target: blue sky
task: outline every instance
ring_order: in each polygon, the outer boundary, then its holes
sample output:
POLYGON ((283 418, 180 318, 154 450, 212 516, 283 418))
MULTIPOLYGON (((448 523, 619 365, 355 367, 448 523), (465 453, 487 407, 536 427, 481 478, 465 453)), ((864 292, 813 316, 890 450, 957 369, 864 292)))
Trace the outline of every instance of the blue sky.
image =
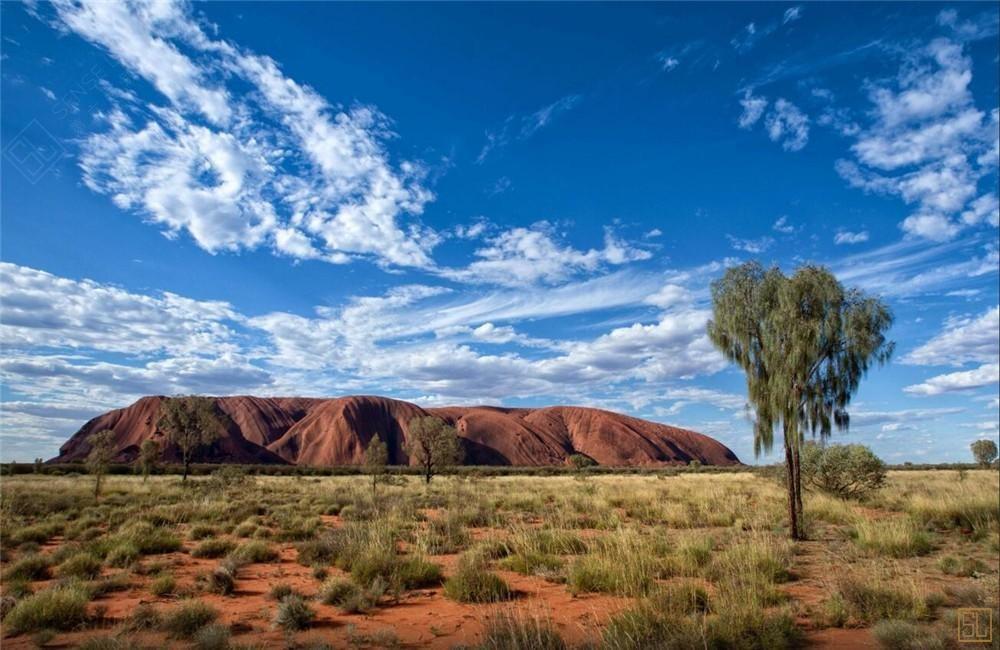
POLYGON ((851 431, 834 440, 865 442, 891 462, 967 460, 971 440, 998 437, 1000 365, 998 294, 998 14, 996 4, 619 4, 73 3, 2 4, 2 264, 0 329, 3 460, 49 457, 86 418, 152 393, 295 395, 383 394, 425 403, 590 404, 699 430, 727 443, 746 462, 754 461, 742 375, 720 358, 705 338, 709 284, 729 265, 753 257, 789 270, 806 261, 827 264, 846 283, 882 295, 894 307, 897 354, 889 366, 872 372, 855 398, 851 431))

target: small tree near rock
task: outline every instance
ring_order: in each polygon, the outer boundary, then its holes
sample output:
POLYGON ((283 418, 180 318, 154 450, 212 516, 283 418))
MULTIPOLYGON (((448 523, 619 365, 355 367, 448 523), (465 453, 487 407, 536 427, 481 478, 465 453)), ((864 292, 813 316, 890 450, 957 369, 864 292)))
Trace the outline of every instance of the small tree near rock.
POLYGON ((802 446, 801 465, 801 475, 803 482, 807 486, 843 499, 867 497, 883 486, 886 478, 886 467, 883 461, 866 446, 857 444, 823 446, 815 443, 807 443, 802 446))
POLYGON ((371 440, 365 452, 364 459, 364 466, 371 479, 372 493, 373 504, 377 504, 377 487, 379 483, 385 481, 388 470, 388 450, 386 444, 375 434, 371 440))
POLYGON ((443 469, 460 463, 463 455, 457 432, 454 427, 450 426, 441 419, 431 416, 413 418, 409 423, 408 439, 406 451, 422 470, 425 481, 429 485, 433 476, 443 469))
POLYGON ((161 405, 161 414, 158 426, 166 435, 168 441, 177 446, 181 453, 183 466, 182 481, 186 481, 193 456, 200 449, 213 443, 227 424, 228 417, 218 411, 213 401, 209 398, 197 396, 166 398, 161 405))
POLYGON ((572 467, 578 471, 582 471, 590 467, 596 466, 598 464, 591 458, 583 454, 575 453, 569 456, 567 460, 572 467))
POLYGON ((91 448, 86 459, 86 465, 89 473, 95 477, 94 493, 95 499, 99 499, 101 490, 103 476, 107 473, 114 451, 114 433, 108 429, 89 435, 87 441, 91 448))
POLYGON ((150 439, 146 439, 141 443, 137 462, 145 484, 149 476, 155 468, 160 456, 160 445, 156 440, 150 439))
POLYGON ((983 467, 989 467, 998 456, 998 446, 993 440, 985 439, 981 439, 972 443, 970 447, 976 462, 983 467))

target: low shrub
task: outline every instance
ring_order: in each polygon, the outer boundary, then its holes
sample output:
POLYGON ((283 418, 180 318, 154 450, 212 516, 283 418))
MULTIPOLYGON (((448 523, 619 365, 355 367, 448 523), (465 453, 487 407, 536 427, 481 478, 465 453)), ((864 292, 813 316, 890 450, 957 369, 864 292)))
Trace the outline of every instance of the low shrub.
POLYGON ((105 562, 110 566, 120 568, 126 568, 133 565, 139 558, 141 554, 138 548, 133 543, 125 541, 118 543, 111 548, 105 558, 105 562))
POLYGON ((915 620, 927 618, 931 612, 931 608, 926 598, 920 594, 915 585, 904 583, 892 577, 883 576, 876 572, 858 572, 841 576, 835 584, 833 594, 824 606, 828 624, 841 627, 854 624, 869 625, 884 619, 915 620))
POLYGON ((192 527, 188 535, 189 539, 196 541, 202 540, 213 537, 218 533, 217 529, 213 526, 203 524, 199 524, 192 527))
POLYGON ((839 445, 821 445, 813 443, 807 443, 802 447, 800 472, 803 485, 843 499, 856 498, 864 498, 872 495, 886 483, 886 465, 867 447, 859 444, 839 445))

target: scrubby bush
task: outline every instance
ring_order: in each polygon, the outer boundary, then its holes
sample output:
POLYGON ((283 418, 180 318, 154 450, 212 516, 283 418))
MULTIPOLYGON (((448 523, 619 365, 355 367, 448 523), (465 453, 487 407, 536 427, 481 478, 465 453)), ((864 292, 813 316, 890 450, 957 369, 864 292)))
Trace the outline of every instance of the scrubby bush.
POLYGON ((18 634, 46 629, 69 630, 86 621, 86 607, 91 595, 83 584, 74 583, 63 586, 58 586, 43 590, 22 599, 15 605, 3 620, 3 625, 7 634, 18 634))
POLYGON ((593 459, 583 454, 576 453, 570 455, 567 459, 568 463, 575 469, 579 471, 591 467, 596 466, 597 462, 593 459))
POLYGON ((808 443, 803 446, 801 454, 801 474, 803 485, 844 499, 855 498, 863 498, 871 495, 885 484, 886 476, 886 465, 868 447, 856 444, 842 445, 821 445, 813 443, 808 443))
POLYGON ((108 551, 105 561, 109 566, 120 568, 125 568, 130 566, 138 560, 141 554, 135 544, 127 542, 119 542, 108 551))

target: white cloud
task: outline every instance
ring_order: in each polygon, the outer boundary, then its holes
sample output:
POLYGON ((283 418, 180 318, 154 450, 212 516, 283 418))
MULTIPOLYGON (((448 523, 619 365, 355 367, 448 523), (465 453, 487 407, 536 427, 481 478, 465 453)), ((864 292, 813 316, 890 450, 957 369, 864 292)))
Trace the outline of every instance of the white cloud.
POLYGON ((842 231, 835 234, 834 243, 838 245, 863 243, 869 240, 869 233, 866 231, 853 232, 847 231, 842 231))
POLYGON ((787 216, 781 216, 772 226, 772 230, 785 234, 790 234, 795 232, 796 228, 788 220, 787 216))
POLYGON ((384 265, 431 267, 429 253, 440 237, 416 220, 433 195, 423 184, 424 168, 415 162, 392 163, 384 143, 392 136, 387 118, 372 107, 335 108, 310 88, 285 76, 273 60, 244 50, 229 41, 210 37, 185 3, 73 3, 61 1, 55 4, 59 25, 102 47, 133 74, 150 82, 170 103, 166 106, 137 104, 135 94, 106 87, 113 109, 102 116, 109 128, 84 140, 81 161, 85 181, 92 190, 109 195, 117 205, 165 226, 170 236, 186 230, 205 251, 253 249, 268 245, 282 255, 341 263, 360 256, 384 265))
POLYGON ((550 124, 558 116, 571 110, 577 106, 582 99, 582 95, 572 94, 563 97, 552 103, 530 113, 522 115, 509 115, 500 128, 486 131, 486 141, 476 159, 476 164, 482 164, 492 152, 501 150, 515 140, 524 140, 530 138, 537 132, 550 124))
POLYGON ((968 390, 988 386, 996 387, 1000 381, 1000 363, 991 363, 982 365, 976 369, 956 372, 934 376, 921 383, 905 387, 904 391, 912 394, 926 396, 933 396, 951 392, 968 390))
POLYGON ((658 58, 664 71, 671 71, 679 65, 680 61, 676 58, 672 56, 667 56, 663 55, 658 58))
POLYGON ((751 128, 762 116, 768 104, 768 100, 763 97, 752 95, 752 89, 746 89, 743 96, 740 100, 740 104, 743 110, 738 120, 738 124, 740 128, 747 129, 751 128))
POLYGON ((727 237, 733 249, 753 254, 759 254, 764 252, 770 248, 774 243, 774 239, 768 236, 764 236, 754 239, 740 239, 727 234, 727 237))
POLYGON ((782 23, 785 24, 795 21, 801 18, 801 6, 795 6, 790 8, 785 11, 783 16, 782 23))
POLYGON ((905 203, 915 206, 914 212, 899 225, 909 235, 937 241, 951 240, 965 228, 983 223, 995 226, 1000 221, 996 196, 993 192, 981 193, 978 186, 981 179, 995 175, 1000 146, 998 140, 1000 113, 995 107, 988 114, 976 107, 971 91, 972 65, 961 44, 945 38, 939 38, 908 56, 893 83, 872 85, 869 95, 874 107, 872 124, 862 130, 852 148, 856 161, 838 160, 836 170, 852 185, 866 191, 900 196, 905 203))
POLYGON ((969 316, 950 318, 946 321, 941 333, 903 357, 902 362, 917 365, 951 365, 956 366, 971 362, 984 363, 995 362, 1000 356, 1000 307, 994 307, 975 317, 969 316))
POLYGON ((765 117, 765 125, 769 138, 775 142, 781 142, 783 149, 790 151, 798 151, 805 147, 808 142, 809 132, 809 119, 797 106, 782 98, 775 101, 773 110, 765 117))
POLYGON ((582 251, 560 243, 552 226, 546 222, 539 222, 528 228, 520 227, 504 231, 486 241, 488 245, 474 251, 477 259, 462 269, 446 269, 439 272, 445 277, 468 282, 487 283, 511 286, 529 285, 538 282, 551 284, 566 280, 583 272, 593 272, 605 266, 614 266, 651 258, 650 252, 635 247, 617 238, 610 229, 605 230, 604 248, 582 251))
POLYGON ((0 340, 7 349, 31 349, 35 347, 85 349, 144 356, 163 352, 180 355, 193 355, 204 349, 232 353, 237 348, 234 328, 241 318, 228 303, 219 301, 196 301, 170 293, 153 296, 135 294, 116 287, 87 280, 71 280, 27 267, 0 262, 0 299, 4 307, 0 324, 0 340))

